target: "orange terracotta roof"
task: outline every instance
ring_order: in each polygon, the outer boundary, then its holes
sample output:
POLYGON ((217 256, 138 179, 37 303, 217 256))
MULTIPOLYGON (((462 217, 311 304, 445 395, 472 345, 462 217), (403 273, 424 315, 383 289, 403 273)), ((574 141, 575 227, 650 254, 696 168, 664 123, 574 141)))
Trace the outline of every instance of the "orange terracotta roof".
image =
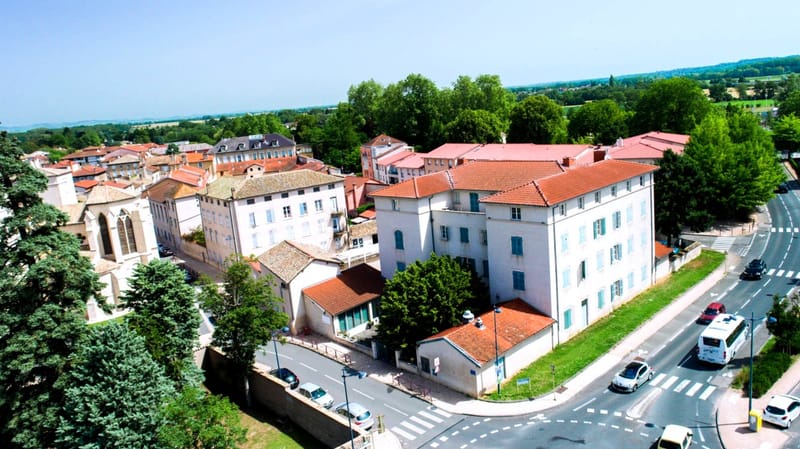
POLYGON ((534 161, 518 162, 496 161, 476 161, 447 170, 416 177, 374 192, 371 196, 380 197, 421 198, 449 190, 464 190, 503 191, 530 182, 535 179, 561 173, 565 170, 556 162, 534 161))
POLYGON ((303 293, 329 313, 334 316, 375 299, 382 294, 385 282, 379 271, 367 264, 361 264, 342 272, 335 278, 304 289, 303 293))
POLYGON ((489 203, 512 204, 538 206, 551 206, 572 198, 587 194, 602 188, 637 176, 656 171, 658 167, 651 165, 619 160, 604 160, 589 166, 578 167, 559 174, 535 180, 531 183, 483 198, 479 201, 489 203))
POLYGON ((275 172, 291 170, 296 166, 296 156, 270 159, 262 159, 237 162, 217 163, 217 172, 227 175, 235 176, 244 174, 248 168, 257 165, 263 167, 265 172, 275 172))
POLYGON ((449 341, 460 349, 481 367, 495 358, 495 317, 497 324, 497 346, 499 354, 503 354, 527 339, 551 326, 555 321, 550 317, 543 315, 527 303, 518 298, 498 305, 501 312, 496 314, 493 310, 481 314, 475 321, 457 326, 446 330, 425 339, 421 343, 444 339, 449 341), (483 329, 479 328, 475 323, 479 317, 483 323, 483 329))
POLYGON ((476 148, 463 156, 464 160, 492 160, 515 161, 562 161, 565 157, 589 159, 588 162, 592 163, 593 146, 584 144, 557 144, 551 145, 522 143, 520 144, 486 144, 476 148))
POLYGON ((660 259, 668 256, 673 253, 673 249, 665 245, 659 241, 655 241, 654 247, 656 259, 660 259))
POLYGON ((82 180, 80 181, 74 182, 74 186, 80 188, 85 189, 89 189, 99 184, 99 181, 93 180, 82 180))
POLYGON ((414 154, 412 151, 406 150, 401 150, 391 153, 387 154, 378 158, 377 163, 381 165, 388 165, 393 163, 398 162, 414 154))
POLYGON ((177 181, 197 187, 202 187, 205 185, 207 178, 207 172, 204 170, 196 167, 185 165, 183 165, 169 173, 168 177, 177 181))
POLYGON ((73 172, 73 177, 77 177, 90 176, 98 175, 106 172, 105 168, 89 164, 83 166, 79 169, 73 172))
POLYGON ((472 143, 446 143, 424 155, 423 158, 450 159, 455 159, 460 157, 472 150, 480 146, 480 144, 472 143))
POLYGON ((406 143, 397 139, 392 137, 385 134, 380 134, 366 143, 361 146, 364 147, 369 147, 389 145, 400 144, 406 144, 406 143))
POLYGON ((424 166, 424 162, 423 155, 415 152, 410 155, 406 157, 394 164, 394 166, 397 168, 422 169, 424 166))
POLYGON ((689 140, 689 135, 656 132, 651 132, 623 139, 622 146, 613 146, 608 149, 609 157, 613 159, 662 159, 663 153, 670 149, 677 154, 682 154, 689 140))
POLYGON ((360 213, 359 216, 368 219, 375 219, 376 217, 376 211, 373 209, 367 209, 360 213))

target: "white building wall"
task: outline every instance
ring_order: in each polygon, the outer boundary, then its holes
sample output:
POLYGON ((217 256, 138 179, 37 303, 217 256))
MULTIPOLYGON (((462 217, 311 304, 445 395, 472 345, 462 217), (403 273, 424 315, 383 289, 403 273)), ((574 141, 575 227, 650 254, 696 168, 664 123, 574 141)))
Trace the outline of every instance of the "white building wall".
POLYGON ((77 204, 77 197, 71 172, 67 171, 66 173, 55 175, 48 175, 48 184, 47 189, 40 194, 44 203, 52 205, 56 207, 60 207, 77 204))
POLYGON ((336 263, 314 260, 287 284, 268 272, 273 278, 272 290, 277 297, 281 298, 283 311, 289 318, 289 327, 292 334, 300 333, 303 328, 311 324, 308 310, 303 299, 302 290, 312 285, 332 279, 339 273, 339 267, 336 263))
MULTIPOLYGON (((438 375, 422 374, 426 377, 433 378, 436 382, 468 395, 475 398, 483 388, 483 382, 487 382, 482 375, 482 368, 471 361, 444 338, 423 343, 417 348, 417 361, 424 357, 429 359, 432 367, 435 359, 439 357, 439 370, 438 375)), ((493 374, 490 379, 494 379, 493 374)))

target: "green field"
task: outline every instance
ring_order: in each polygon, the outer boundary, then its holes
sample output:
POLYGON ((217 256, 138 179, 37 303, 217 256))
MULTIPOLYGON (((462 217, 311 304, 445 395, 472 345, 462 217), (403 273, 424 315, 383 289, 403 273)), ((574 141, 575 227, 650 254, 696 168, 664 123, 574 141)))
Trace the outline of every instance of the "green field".
POLYGON ((775 100, 771 99, 766 99, 764 100, 736 100, 727 102, 723 102, 713 103, 717 106, 722 107, 727 107, 729 103, 734 106, 751 110, 755 112, 767 112, 771 111, 776 104, 775 100))

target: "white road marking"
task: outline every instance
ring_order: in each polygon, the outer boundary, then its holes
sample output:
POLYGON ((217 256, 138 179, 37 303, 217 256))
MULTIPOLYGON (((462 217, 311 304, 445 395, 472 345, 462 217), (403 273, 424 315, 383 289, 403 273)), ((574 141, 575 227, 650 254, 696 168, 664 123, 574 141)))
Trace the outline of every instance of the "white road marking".
POLYGON ((446 418, 448 418, 452 417, 452 414, 438 408, 430 408, 428 409, 435 413, 436 413, 446 418))
POLYGON ((583 408, 596 400, 597 398, 595 397, 578 406, 572 410, 574 412, 582 408, 583 408))
POLYGON ((404 415, 402 416, 408 417, 409 415, 394 407, 385 403, 384 402, 384 407, 388 408, 398 413, 404 415))
POLYGON ((786 273, 786 277, 789 278, 793 277, 795 273, 794 271, 789 271, 786 273))
POLYGON ((664 389, 669 389, 673 383, 675 383, 678 379, 678 377, 676 376, 672 376, 666 381, 662 387, 664 389))
POLYGON ((428 428, 429 429, 433 429, 434 425, 417 417, 418 416, 411 416, 409 419, 414 422, 418 424, 428 428))
POLYGON ((587 413, 595 413, 595 409, 593 408, 587 408, 587 413))
POLYGON ((425 433, 425 430, 422 429, 413 425, 413 424, 406 422, 408 421, 404 421, 400 423, 402 424, 401 425, 408 429, 409 429, 420 435, 425 433))
POLYGON ((301 365, 314 372, 318 372, 318 370, 302 362, 300 362, 300 366, 301 365))
POLYGON ((413 435, 406 432, 398 427, 397 428, 396 426, 391 428, 392 432, 398 434, 404 438, 408 440, 415 440, 417 437, 413 435))
POLYGON ((659 383, 667 377, 667 375, 663 373, 659 373, 650 383, 651 386, 658 386, 659 383))
POLYGON ((716 387, 714 386, 708 386, 704 391, 699 397, 699 399, 704 400, 708 399, 709 396, 715 391, 716 387))
POLYGON ((341 380, 338 379, 330 376, 326 374, 324 376, 330 380, 337 383, 337 384, 342 385, 342 384, 341 380))
POLYGON ((417 413, 423 416, 428 419, 437 423, 441 423, 444 421, 443 420, 425 411, 421 411, 417 413))
POLYGON ((784 269, 783 271, 782 269, 777 271, 776 276, 780 277, 783 276, 784 272, 784 269))
POLYGON ((355 388, 353 388, 354 391, 373 401, 375 400, 375 398, 370 396, 363 392, 355 388))
POLYGON ((703 384, 699 383, 696 382, 686 393, 687 396, 692 397, 701 387, 702 389, 703 384))
POLYGON ((677 387, 673 390, 674 392, 679 393, 688 385, 691 383, 691 382, 692 381, 684 379, 686 380, 681 381, 677 387))

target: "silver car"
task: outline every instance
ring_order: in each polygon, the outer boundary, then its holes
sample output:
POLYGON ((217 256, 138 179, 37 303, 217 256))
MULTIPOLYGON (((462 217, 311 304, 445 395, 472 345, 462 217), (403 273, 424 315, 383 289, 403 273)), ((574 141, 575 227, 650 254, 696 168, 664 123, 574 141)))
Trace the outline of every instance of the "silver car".
MULTIPOLYGON (((355 402, 349 402, 349 409, 350 419, 353 424, 366 430, 369 430, 374 424, 374 419, 371 413, 367 408, 360 404, 355 402)), ((341 403, 334 407, 335 412, 347 419, 348 415, 348 407, 347 403, 341 403)))
POLYGON ((612 388, 619 391, 630 392, 635 391, 646 382, 650 380, 654 375, 654 370, 644 361, 637 360, 630 363, 614 377, 611 384, 612 388))
POLYGON ((332 396, 319 386, 310 382, 306 382, 299 386, 298 391, 301 395, 326 408, 330 408, 333 404, 334 400, 332 396))

